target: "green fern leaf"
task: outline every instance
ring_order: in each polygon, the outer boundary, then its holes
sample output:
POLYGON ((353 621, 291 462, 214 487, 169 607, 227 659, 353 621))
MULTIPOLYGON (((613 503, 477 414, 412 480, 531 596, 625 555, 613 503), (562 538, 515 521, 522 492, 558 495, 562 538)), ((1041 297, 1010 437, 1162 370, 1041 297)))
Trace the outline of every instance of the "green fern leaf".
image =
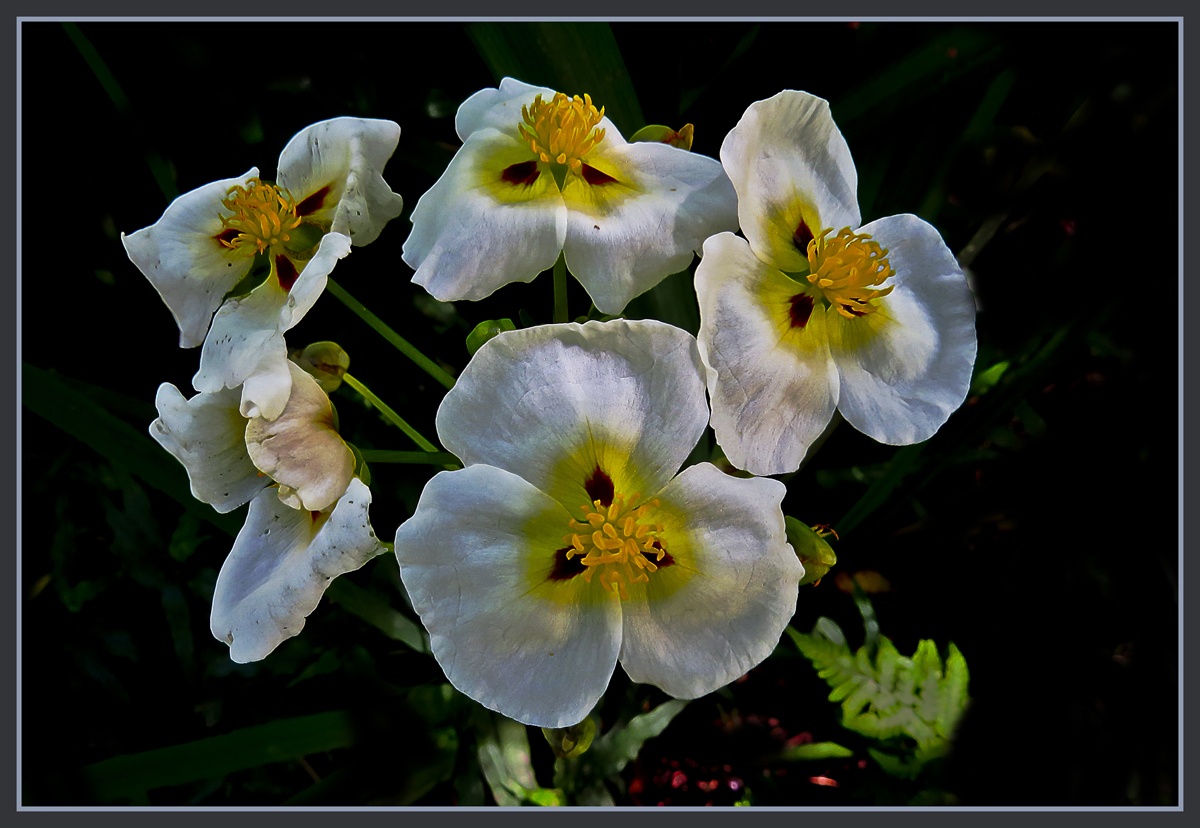
POLYGON ((831 619, 821 618, 810 635, 787 630, 801 652, 830 687, 829 701, 841 704, 843 727, 877 741, 878 745, 867 750, 885 772, 903 778, 915 778, 926 764, 948 753, 956 727, 968 704, 969 671, 962 653, 951 642, 944 664, 934 641, 921 640, 912 658, 902 655, 888 638, 880 636, 874 657, 866 646, 852 651, 839 627, 831 619))

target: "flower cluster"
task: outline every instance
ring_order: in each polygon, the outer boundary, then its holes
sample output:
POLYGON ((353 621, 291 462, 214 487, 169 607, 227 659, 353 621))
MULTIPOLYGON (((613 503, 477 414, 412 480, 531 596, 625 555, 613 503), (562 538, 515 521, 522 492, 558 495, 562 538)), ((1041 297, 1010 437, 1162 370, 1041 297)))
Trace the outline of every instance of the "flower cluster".
POLYGON ((401 213, 402 200, 385 182, 380 172, 398 144, 399 127, 391 121, 339 118, 312 125, 294 136, 281 153, 275 182, 263 182, 256 167, 243 176, 202 186, 175 199, 157 223, 122 238, 130 258, 154 286, 178 323, 181 347, 203 346, 191 400, 170 383, 160 386, 151 435, 185 466, 194 496, 224 513, 250 502, 248 517, 218 578, 211 620, 213 635, 229 644, 232 659, 241 662, 262 659, 285 639, 298 634, 332 578, 359 567, 384 550, 366 519, 371 493, 357 476, 354 454, 338 434, 331 402, 317 381, 289 358, 284 336, 316 303, 335 264, 355 246, 375 241, 388 221, 401 213))
MULTIPOLYGON (((883 443, 908 444, 930 438, 965 398, 975 357, 974 304, 964 275, 934 227, 909 214, 860 223, 855 165, 824 100, 791 90, 751 105, 721 145, 719 161, 689 151, 694 128, 647 127, 628 142, 588 95, 574 96, 508 78, 464 101, 454 121, 462 146, 413 211, 403 254, 417 284, 442 301, 477 300, 553 268, 568 271, 584 286, 598 317, 516 329, 509 320, 481 325, 492 338, 473 334, 473 355, 437 409, 437 437, 458 461, 429 480, 412 515, 395 532, 394 550, 403 583, 446 678, 462 693, 516 721, 566 728, 586 719, 619 664, 630 678, 682 699, 702 696, 738 678, 770 655, 796 609, 799 585, 817 582, 837 559, 794 547, 783 482, 760 476, 795 472, 838 412, 858 430, 883 443), (699 252, 694 283, 701 317, 697 336, 655 320, 613 319, 637 296, 690 265, 699 252), (736 476, 706 462, 684 465, 709 426, 736 476)), ((187 470, 194 495, 224 512, 249 503, 248 518, 217 580, 211 629, 238 661, 259 659, 300 630, 331 578, 362 565, 384 549, 370 528, 361 460, 339 434, 328 394, 346 370, 344 355, 290 360, 283 336, 307 313, 350 246, 372 242, 402 207, 379 173, 398 143, 395 123, 342 118, 309 127, 286 146, 273 184, 255 171, 196 190, 174 201, 158 223, 125 238, 126 248, 177 319, 183 347, 203 345, 192 399, 164 383, 151 433, 187 470)))

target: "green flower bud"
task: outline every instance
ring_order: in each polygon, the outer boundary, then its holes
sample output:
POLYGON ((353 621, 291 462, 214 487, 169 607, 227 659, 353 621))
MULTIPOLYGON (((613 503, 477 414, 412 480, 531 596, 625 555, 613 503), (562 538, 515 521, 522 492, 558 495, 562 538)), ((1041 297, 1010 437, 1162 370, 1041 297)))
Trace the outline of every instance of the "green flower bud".
POLYGON ((498 320, 487 320, 479 323, 466 338, 466 343, 469 353, 472 355, 489 340, 502 332, 515 330, 516 326, 510 318, 505 318, 498 320))
POLYGON ((316 379, 318 384, 328 395, 339 387, 350 363, 349 355, 336 343, 328 340, 311 344, 301 351, 293 351, 289 356, 297 365, 316 379))
POLYGON ((830 535, 837 536, 831 528, 821 524, 811 527, 790 516, 785 516, 785 524, 787 540, 792 546, 805 569, 805 574, 799 585, 811 584, 816 585, 836 563, 837 559, 836 555, 824 538, 830 535))
POLYGON ((595 721, 589 717, 576 724, 566 728, 542 728, 543 734, 557 758, 572 758, 582 755, 590 746, 596 734, 596 728, 595 721))

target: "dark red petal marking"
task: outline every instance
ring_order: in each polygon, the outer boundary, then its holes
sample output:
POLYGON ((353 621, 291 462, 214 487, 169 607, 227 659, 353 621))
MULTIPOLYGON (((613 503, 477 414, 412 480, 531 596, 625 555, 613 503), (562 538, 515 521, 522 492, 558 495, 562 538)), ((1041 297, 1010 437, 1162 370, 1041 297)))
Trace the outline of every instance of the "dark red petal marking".
POLYGON ((220 233, 213 237, 217 241, 225 246, 230 246, 233 241, 238 237, 239 231, 233 228, 227 228, 220 233))
POLYGON ((617 179, 583 162, 581 169, 582 176, 587 183, 594 186, 606 185, 611 183, 615 183, 617 179))
POLYGON ((531 186, 540 176, 536 161, 528 161, 511 165, 504 170, 501 175, 502 180, 513 185, 531 186))
POLYGON ((285 292, 289 292, 299 276, 299 272, 292 261, 283 255, 276 255, 275 260, 276 272, 279 283, 285 292))
POLYGON ((565 547, 554 551, 554 564, 549 575, 549 580, 559 581, 571 579, 584 572, 587 568, 582 562, 583 555, 577 554, 568 559, 567 553, 574 551, 573 547, 565 547))
POLYGON ((793 243, 797 249, 803 253, 807 253, 808 245, 811 240, 815 237, 805 222, 801 220, 798 225, 793 234, 793 243))
POLYGON ((331 189, 330 185, 327 185, 306 198, 296 206, 296 216, 303 217, 312 214, 321 208, 331 189))
POLYGON ((662 550, 664 554, 661 560, 657 559, 657 555, 643 551, 642 554, 648 560, 656 564, 657 568, 661 568, 675 564, 673 557, 664 549, 659 541, 655 540, 652 545, 655 549, 662 550))
POLYGON ((791 296, 789 314, 792 328, 802 328, 806 327, 814 307, 814 300, 807 293, 799 293, 792 297, 791 296))
POLYGON ((585 482, 585 489, 591 501, 599 501, 602 506, 607 507, 611 505, 615 494, 614 484, 610 477, 597 465, 591 476, 585 482))

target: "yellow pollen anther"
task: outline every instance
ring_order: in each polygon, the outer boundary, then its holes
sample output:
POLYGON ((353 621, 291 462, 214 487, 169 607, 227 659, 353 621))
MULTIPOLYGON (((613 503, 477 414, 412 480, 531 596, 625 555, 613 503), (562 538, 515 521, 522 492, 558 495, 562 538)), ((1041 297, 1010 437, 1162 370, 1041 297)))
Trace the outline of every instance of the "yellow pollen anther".
POLYGON ((605 136, 605 129, 596 127, 603 117, 605 108, 596 109, 589 95, 570 97, 559 91, 549 102, 544 102, 540 93, 531 105, 522 107, 523 123, 518 125, 518 130, 537 159, 545 163, 564 165, 576 173, 580 172, 584 158, 605 136))
POLYGON ((242 249, 257 254, 290 241, 290 232, 300 225, 302 219, 296 213, 296 204, 287 191, 265 183, 258 178, 248 180, 248 187, 236 185, 229 189, 221 204, 231 214, 219 216, 224 230, 216 237, 222 246, 236 250, 242 249))
POLYGON ((894 286, 879 287, 894 274, 887 257, 888 252, 867 234, 858 234, 845 227, 836 236, 828 238, 833 228, 826 228, 808 243, 807 256, 810 267, 808 281, 823 292, 825 298, 844 317, 854 319, 873 312, 876 308, 872 300, 881 298, 891 293, 894 286))
POLYGON ((661 503, 656 498, 638 506, 640 495, 635 494, 627 498, 615 494, 610 505, 605 508, 599 500, 581 507, 587 523, 576 520, 569 520, 570 533, 563 540, 571 545, 565 554, 568 560, 577 558, 585 568, 581 575, 589 584, 598 571, 602 587, 617 593, 623 601, 629 598, 627 585, 649 581, 649 575, 657 571, 667 553, 661 536, 663 526, 649 520, 649 513, 661 503))

